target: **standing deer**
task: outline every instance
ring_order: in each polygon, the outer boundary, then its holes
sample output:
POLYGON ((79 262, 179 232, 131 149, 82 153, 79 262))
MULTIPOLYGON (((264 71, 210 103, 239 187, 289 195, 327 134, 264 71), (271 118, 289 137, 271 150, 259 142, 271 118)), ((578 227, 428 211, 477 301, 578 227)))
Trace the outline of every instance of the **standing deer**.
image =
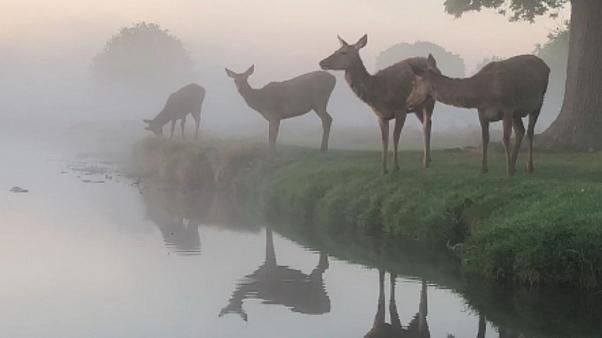
POLYGON ((143 120, 147 125, 144 129, 151 131, 158 136, 163 136, 163 126, 171 121, 171 132, 170 137, 173 137, 176 120, 180 120, 181 131, 183 140, 185 138, 184 133, 184 129, 187 115, 191 114, 195 121, 195 139, 198 139, 198 134, 200 123, 200 117, 202 104, 205 96, 205 89, 198 84, 192 83, 180 89, 169 96, 165 105, 161 112, 152 120, 147 119, 143 120))
POLYGON ((240 94, 249 106, 261 114, 269 123, 269 146, 274 149, 281 120, 303 115, 314 110, 322 122, 323 131, 321 147, 321 151, 327 151, 332 118, 327 111, 328 101, 336 83, 336 78, 327 72, 319 71, 307 73, 286 81, 278 82, 272 82, 260 89, 252 88, 248 82, 248 78, 254 71, 253 65, 243 73, 236 73, 226 68, 227 75, 233 79, 240 94))
POLYGON ((528 172, 533 172, 533 147, 534 129, 543 101, 547 89, 550 69, 541 59, 533 55, 520 55, 501 61, 491 62, 472 77, 459 79, 446 77, 436 70, 436 60, 429 54, 426 68, 412 66, 416 79, 412 96, 422 97, 428 95, 445 104, 467 108, 477 108, 482 131, 482 155, 481 172, 485 174, 488 170, 487 161, 487 148, 489 140, 489 123, 503 120, 503 143, 506 155, 506 167, 507 175, 511 176, 515 173, 517 157, 525 132, 522 117, 529 116, 527 131, 528 143, 528 172), (510 138, 513 127, 515 134, 515 142, 511 154, 510 149, 510 138))
POLYGON ((414 95, 414 101, 408 101, 412 88, 414 77, 410 65, 426 69, 426 58, 412 58, 401 61, 372 75, 368 73, 360 57, 359 50, 367 45, 367 35, 363 35, 356 44, 351 45, 338 36, 341 47, 330 56, 320 62, 321 69, 330 70, 344 70, 346 79, 351 88, 358 97, 372 108, 378 119, 381 132, 383 152, 382 157, 383 174, 388 172, 387 163, 389 135, 389 121, 395 118, 394 136, 394 171, 399 170, 398 155, 398 146, 401 133, 408 112, 414 112, 422 124, 424 137, 424 157, 423 161, 424 167, 428 168, 431 161, 430 150, 431 120, 435 102, 428 96, 420 97, 414 95))

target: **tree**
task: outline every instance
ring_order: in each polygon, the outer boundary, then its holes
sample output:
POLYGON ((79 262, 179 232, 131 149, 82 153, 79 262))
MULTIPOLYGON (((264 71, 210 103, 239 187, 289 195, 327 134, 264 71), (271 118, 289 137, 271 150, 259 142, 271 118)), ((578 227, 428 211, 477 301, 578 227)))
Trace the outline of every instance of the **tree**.
POLYGON ((446 0, 444 5, 447 12, 458 17, 468 11, 478 11, 484 8, 495 8, 502 14, 509 14, 511 20, 522 20, 533 21, 535 17, 543 14, 557 15, 559 9, 568 4, 571 6, 570 32, 567 77, 563 104, 559 115, 551 125, 539 138, 538 143, 540 147, 548 149, 565 150, 597 150, 602 149, 602 92, 602 1, 598 0, 446 0))
POLYGON ((382 69, 400 61, 417 55, 427 55, 430 53, 437 59, 438 65, 441 71, 450 76, 455 77, 461 77, 465 76, 465 66, 464 61, 461 57, 446 50, 442 47, 434 43, 422 41, 418 41, 414 43, 400 43, 393 46, 380 53, 376 60, 376 65, 377 69, 382 69))
POLYGON ((193 63, 188 52, 184 47, 181 41, 156 24, 141 22, 129 27, 124 27, 106 43, 104 50, 95 57, 92 62, 92 71, 95 78, 102 82, 107 82, 112 85, 117 84, 139 88, 174 89, 173 87, 194 78, 195 74, 193 63))
POLYGON ((562 105, 565 89, 567 67, 568 61, 569 39, 569 32, 568 27, 564 26, 557 29, 548 36, 548 40, 543 44, 537 46, 534 53, 544 60, 548 64, 551 69, 549 85, 545 100, 544 107, 540 116, 540 124, 549 125, 558 114, 562 105))

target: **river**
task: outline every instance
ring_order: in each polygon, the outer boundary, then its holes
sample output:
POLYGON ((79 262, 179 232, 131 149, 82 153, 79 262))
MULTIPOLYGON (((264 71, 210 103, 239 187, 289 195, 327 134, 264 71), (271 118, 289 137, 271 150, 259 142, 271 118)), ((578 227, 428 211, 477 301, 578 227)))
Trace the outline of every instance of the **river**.
POLYGON ((554 290, 552 300, 545 293, 484 287, 479 283, 469 283, 449 266, 452 258, 440 263, 419 259, 415 252, 405 254, 403 248, 382 246, 387 263, 381 264, 365 250, 341 243, 328 247, 310 239, 304 240, 285 231, 230 216, 233 209, 227 199, 196 191, 184 192, 157 184, 149 184, 123 174, 123 164, 94 156, 58 153, 38 147, 5 147, 0 175, 0 267, 0 337, 112 337, 276 337, 452 337, 600 337, 599 309, 589 309, 567 292, 554 290), (29 191, 17 193, 9 191, 15 185, 29 191))

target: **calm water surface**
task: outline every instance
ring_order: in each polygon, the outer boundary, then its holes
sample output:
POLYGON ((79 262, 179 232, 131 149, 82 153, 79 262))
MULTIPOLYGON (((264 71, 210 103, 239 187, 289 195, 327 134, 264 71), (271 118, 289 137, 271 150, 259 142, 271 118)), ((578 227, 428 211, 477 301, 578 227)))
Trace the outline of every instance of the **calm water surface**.
MULTIPOLYGON (((7 161, 0 173, 0 268, 0 337, 289 337, 423 337, 512 337, 547 336, 541 322, 510 309, 501 309, 500 315, 510 314, 510 318, 490 320, 468 303, 460 290, 471 288, 445 285, 429 275, 395 274, 367 263, 350 263, 324 248, 308 248, 261 224, 250 224, 228 218, 233 209, 227 198, 194 192, 183 192, 157 185, 145 184, 121 175, 118 164, 85 157, 61 156, 34 148, 1 154, 7 161), (515 321, 530 330, 528 334, 502 324, 515 321), (8 192, 14 184, 30 190, 27 194, 8 192)), ((581 326, 574 336, 595 336, 600 323, 579 314, 575 321, 559 318, 559 327, 581 326)), ((502 303, 487 303, 489 313, 509 305, 502 303)), ((526 314, 536 312, 528 302, 524 307, 526 314)), ((516 301, 519 295, 497 297, 516 301)), ((552 313, 554 318, 555 309, 540 309, 552 313)), ((438 271, 437 265, 424 269, 438 271)))

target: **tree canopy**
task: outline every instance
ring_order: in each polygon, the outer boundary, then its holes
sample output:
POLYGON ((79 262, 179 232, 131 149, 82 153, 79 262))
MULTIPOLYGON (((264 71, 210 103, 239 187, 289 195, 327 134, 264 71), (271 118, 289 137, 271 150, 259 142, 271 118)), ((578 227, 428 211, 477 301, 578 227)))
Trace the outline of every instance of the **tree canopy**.
POLYGON ((184 47, 180 40, 158 25, 153 23, 140 22, 130 27, 122 28, 119 33, 111 37, 106 44, 102 52, 95 56, 92 63, 92 70, 96 78, 127 85, 150 87, 164 87, 179 84, 185 79, 191 78, 194 73, 194 67, 188 51, 184 47))
POLYGON ((418 41, 414 43, 400 43, 393 46, 380 53, 377 57, 376 62, 377 69, 382 69, 393 64, 405 59, 416 56, 421 56, 425 57, 430 53, 436 58, 439 69, 447 75, 454 77, 461 77, 465 76, 465 66, 464 61, 460 56, 448 51, 444 48, 431 42, 422 41, 418 41))
POLYGON ((558 15, 556 10, 563 7, 570 0, 446 0, 444 4, 446 12, 459 18, 464 13, 470 11, 479 11, 485 8, 497 9, 500 14, 509 14, 511 20, 522 20, 533 21, 536 16, 543 15, 547 13, 553 16, 558 15))

